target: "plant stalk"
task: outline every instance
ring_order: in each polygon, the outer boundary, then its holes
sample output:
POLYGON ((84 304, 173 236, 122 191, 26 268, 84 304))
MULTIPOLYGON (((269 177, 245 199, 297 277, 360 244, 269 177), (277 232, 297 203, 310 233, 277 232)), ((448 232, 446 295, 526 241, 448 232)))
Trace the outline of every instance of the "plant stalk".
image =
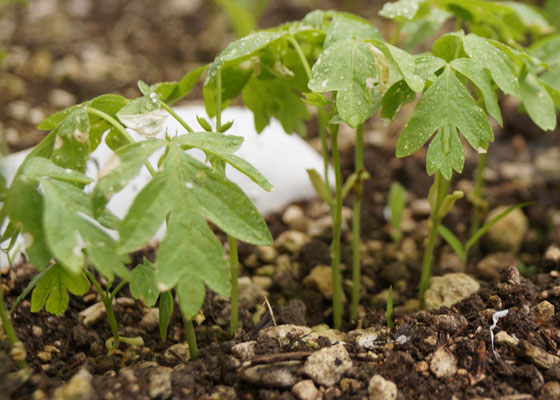
MULTIPOLYGON (((12 323, 4 301, 2 286, 0 284, 0 319, 5 332, 9 342, 12 347, 20 345, 21 343, 14 328, 12 323)), ((25 360, 17 360, 16 363, 19 369, 23 369, 27 367, 27 364, 25 360)))
POLYGON ((353 217, 352 230, 353 228, 352 243, 353 261, 352 276, 353 280, 351 306, 351 321, 356 320, 358 315, 358 308, 360 297, 361 263, 361 254, 360 250, 361 238, 361 211, 363 191, 363 181, 360 174, 363 168, 363 126, 361 123, 356 130, 355 159, 355 172, 358 176, 354 188, 353 217))
POLYGON ((430 232, 428 242, 424 252, 419 290, 419 307, 423 309, 424 301, 424 295, 429 286, 429 282, 431 277, 434 258, 434 252, 437 236, 438 238, 438 227, 441 221, 439 214, 440 209, 449 189, 450 182, 443 177, 438 170, 434 179, 434 185, 436 192, 434 193, 435 203, 432 207, 430 221, 430 232))
MULTIPOLYGON (((183 119, 170 107, 164 101, 160 100, 160 104, 162 108, 163 108, 171 115, 190 133, 194 132, 194 130, 183 119)), ((218 75, 220 75, 219 72, 218 75)))
POLYGON ((186 339, 189 347, 190 358, 194 360, 198 358, 198 348, 196 338, 195 331, 192 319, 187 317, 183 312, 183 320, 184 322, 186 339))
POLYGON ((118 349, 120 341, 120 337, 114 311, 112 306, 112 302, 119 289, 125 286, 119 284, 115 290, 110 294, 106 293, 102 288, 100 284, 93 274, 89 270, 85 269, 86 274, 95 287, 99 294, 104 305, 114 340, 112 345, 113 349, 118 349))
POLYGON ((342 281, 342 276, 340 268, 341 254, 341 234, 342 212, 342 183, 340 162, 338 146, 338 126, 333 126, 331 133, 331 143, 333 160, 333 164, 335 172, 336 198, 333 220, 333 235, 331 247, 331 263, 332 273, 333 295, 333 325, 335 329, 341 329, 343 305, 342 296, 343 292, 342 281))

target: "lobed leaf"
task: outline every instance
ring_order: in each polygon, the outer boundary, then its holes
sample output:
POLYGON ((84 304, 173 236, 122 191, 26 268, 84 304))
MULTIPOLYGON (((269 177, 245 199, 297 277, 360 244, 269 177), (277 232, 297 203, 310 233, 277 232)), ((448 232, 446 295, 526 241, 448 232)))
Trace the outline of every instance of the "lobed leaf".
POLYGON ((545 130, 553 130, 556 128, 557 120, 555 105, 554 101, 546 87, 541 83, 539 78, 534 73, 526 71, 521 78, 520 83, 520 91, 522 103, 531 118, 540 129, 545 130))
POLYGON ((159 296, 155 274, 154 264, 150 263, 147 259, 144 259, 143 263, 136 266, 132 271, 130 275, 130 292, 135 299, 143 299, 143 300, 147 307, 154 307, 159 296))
POLYGON ((383 39, 378 29, 371 24, 366 20, 348 13, 330 11, 329 14, 333 17, 327 30, 325 39, 323 45, 323 49, 328 47, 337 41, 345 39, 383 39))

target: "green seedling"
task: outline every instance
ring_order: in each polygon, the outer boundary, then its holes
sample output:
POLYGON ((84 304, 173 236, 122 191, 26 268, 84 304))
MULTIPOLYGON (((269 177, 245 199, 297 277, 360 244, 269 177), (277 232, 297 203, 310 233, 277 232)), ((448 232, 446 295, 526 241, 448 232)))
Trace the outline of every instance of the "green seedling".
POLYGON ((43 121, 39 128, 51 131, 24 161, 6 195, 0 215, 11 219, 2 238, 8 241, 21 231, 26 239, 26 250, 31 263, 44 273, 33 283, 32 310, 38 312, 44 305, 48 312, 60 314, 67 308, 69 292, 80 296, 89 290, 89 280, 95 286, 105 306, 114 338, 107 343, 115 351, 121 341, 131 341, 119 336, 111 302, 121 288, 129 282, 134 296, 142 298, 147 305, 153 305, 161 291, 160 334, 165 338, 173 303, 170 289, 176 290, 181 311, 187 324, 187 334, 192 356, 196 358, 196 344, 191 319, 197 314, 205 295, 206 285, 222 295, 230 295, 230 282, 224 250, 208 226, 206 219, 238 238, 255 244, 271 244, 272 239, 265 223, 245 194, 222 174, 191 157, 185 150, 196 148, 204 151, 211 160, 230 165, 244 173, 266 190, 271 190, 270 184, 254 167, 233 153, 241 146, 242 138, 215 132, 194 132, 183 120, 178 120, 189 133, 166 139, 153 139, 168 115, 178 118, 168 104, 180 99, 190 91, 205 69, 200 68, 188 74, 179 82, 166 82, 149 86, 139 81, 143 96, 131 101, 115 95, 105 95, 57 113, 43 121), (147 168, 153 178, 137 196, 124 220, 118 219, 105 208, 112 195, 125 187, 139 172, 141 168, 147 168), (84 173, 86 160, 102 139, 115 151, 116 166, 99 179, 91 195, 83 188, 92 181, 84 173), (167 226, 167 233, 162 242, 154 265, 146 262, 129 271, 125 265, 129 253, 146 245, 164 221, 167 226), (147 159, 157 150, 164 150, 155 169, 147 159), (109 282, 105 290, 87 266, 91 266, 109 282), (135 143, 125 127, 133 130, 146 138, 135 143), (115 275, 122 280, 110 291, 115 275), (112 238, 106 231, 118 232, 118 241, 112 238))
POLYGON ((250 34, 258 28, 258 21, 260 17, 264 12, 268 6, 269 0, 216 0, 216 3, 222 7, 227 14, 234 31, 237 37, 240 38, 250 34))
POLYGON ((392 285, 390 285, 388 292, 387 302, 386 307, 386 318, 387 326, 391 329, 394 325, 392 319, 393 306, 393 302, 392 285))
POLYGON ((393 182, 390 188, 387 207, 385 208, 386 218, 389 222, 389 234, 394 242, 399 243, 402 238, 401 224, 406 204, 406 191, 402 185, 397 182, 393 182))

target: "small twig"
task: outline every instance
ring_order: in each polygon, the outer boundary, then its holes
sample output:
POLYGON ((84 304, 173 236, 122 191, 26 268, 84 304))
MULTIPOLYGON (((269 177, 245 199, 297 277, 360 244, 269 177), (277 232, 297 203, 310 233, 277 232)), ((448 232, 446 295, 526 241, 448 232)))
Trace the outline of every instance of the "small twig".
MULTIPOLYGON (((278 327, 274 314, 273 310, 267 297, 265 295, 264 299, 274 326, 277 328, 278 327)), ((282 346, 282 342, 278 332, 277 330, 278 342, 281 349, 282 346)))

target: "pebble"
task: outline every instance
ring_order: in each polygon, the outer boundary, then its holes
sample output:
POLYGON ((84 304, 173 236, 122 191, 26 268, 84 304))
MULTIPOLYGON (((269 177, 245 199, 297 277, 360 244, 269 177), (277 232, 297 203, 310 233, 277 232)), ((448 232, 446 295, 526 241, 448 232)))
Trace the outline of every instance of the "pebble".
POLYGON ((449 307, 458 302, 468 297, 479 290, 480 284, 474 279, 468 275, 463 273, 450 273, 445 275, 431 278, 429 287, 425 294, 425 305, 428 310, 432 311, 438 309, 443 306, 449 307))
POLYGON ((28 115, 31 107, 30 104, 22 100, 18 100, 8 104, 7 109, 7 114, 11 117, 17 120, 22 121, 27 120, 28 115))
POLYGON ((302 364, 300 361, 285 361, 272 364, 256 365, 242 370, 240 375, 242 379, 252 384, 259 386, 272 387, 284 389, 288 389, 294 386, 300 379, 298 373, 302 364))
POLYGON ((496 334, 495 335, 495 339, 496 343, 501 344, 505 344, 511 347, 516 347, 519 342, 519 340, 514 338, 505 331, 501 331, 496 334))
POLYGON ((426 217, 430 216, 431 212, 431 208, 428 199, 417 199, 413 200, 410 204, 410 208, 412 212, 413 215, 419 217, 426 217))
POLYGON ((249 360, 254 357, 256 353, 257 343, 256 341, 248 341, 246 342, 239 343, 231 347, 232 354, 237 358, 243 361, 249 360))
POLYGON ((171 346, 164 351, 164 359, 167 363, 171 364, 175 364, 178 362, 186 363, 190 358, 189 348, 188 344, 184 343, 178 343, 171 346))
POLYGON ((479 276, 484 279, 489 280, 499 280, 501 271, 502 270, 512 265, 517 265, 517 260, 511 253, 503 252, 498 252, 489 255, 485 257, 477 263, 476 267, 476 271, 479 276))
POLYGON ((254 269, 258 267, 260 265, 257 254, 253 253, 251 253, 248 257, 243 260, 243 264, 246 268, 250 269, 254 269))
POLYGON ((559 269, 560 265, 560 248, 557 244, 552 244, 546 248, 542 262, 544 267, 548 270, 555 270, 559 269))
POLYGON ((52 359, 52 354, 51 352, 43 351, 38 351, 36 355, 43 363, 50 362, 52 359))
POLYGON ((548 301, 544 300, 539 303, 531 308, 531 310, 536 318, 544 322, 548 322, 554 317, 555 313, 555 306, 548 301))
POLYGON ((361 384, 359 380, 351 378, 345 378, 342 378, 340 382, 340 386, 342 390, 343 391, 347 393, 356 393, 360 390, 362 385, 361 384))
POLYGON ((364 349, 369 350, 373 350, 379 348, 380 345, 379 340, 379 332, 376 330, 370 328, 363 333, 357 336, 355 340, 356 340, 356 344, 364 349))
POLYGON ((268 291, 273 285, 274 284, 273 279, 269 276, 253 276, 253 281, 254 285, 264 291, 268 291))
POLYGON ((428 371, 429 367, 429 365, 427 361, 422 360, 422 361, 417 362, 414 366, 414 370, 419 373, 422 373, 428 371))
POLYGON ((291 229, 303 232, 307 231, 309 225, 309 221, 306 217, 302 208, 296 205, 289 205, 282 215, 282 221, 290 227, 291 229))
POLYGON ((168 367, 158 366, 156 369, 155 367, 149 377, 149 394, 152 399, 158 398, 163 400, 167 399, 171 396, 172 392, 172 386, 171 382, 172 374, 172 369, 168 367))
POLYGON ((334 386, 352 366, 352 362, 344 345, 340 344, 331 347, 327 347, 313 353, 306 361, 303 370, 304 373, 312 379, 315 383, 326 386, 334 386))
POLYGON ((32 330, 33 336, 37 337, 41 337, 43 333, 43 329, 38 326, 32 326, 32 330))
POLYGON ((73 376, 67 384, 56 389, 53 396, 53 400, 84 400, 93 398, 94 392, 92 385, 92 375, 85 369, 81 369, 77 374, 73 376))
POLYGON ((560 383, 557 381, 549 381, 544 384, 540 394, 543 396, 547 399, 559 399, 560 397, 560 383))
POLYGON ((239 298, 239 307, 244 308, 251 309, 256 303, 260 303, 263 298, 269 294, 266 291, 256 285, 253 281, 250 276, 243 276, 238 278, 239 298))
POLYGON ((466 327, 468 323, 465 317, 461 315, 446 314, 442 315, 435 315, 432 319, 435 326, 439 329, 447 332, 453 334, 462 329, 466 327))
POLYGON ((300 400, 319 400, 323 398, 322 393, 317 389, 312 380, 304 380, 295 384, 292 388, 292 393, 300 400))
POLYGON ((311 242, 311 237, 305 233, 299 231, 293 230, 289 230, 284 232, 276 239, 274 244, 277 250, 293 254, 297 253, 301 248, 305 244, 311 242))
POLYGON ((263 262, 269 264, 273 264, 276 260, 278 256, 278 252, 277 251, 274 247, 270 246, 257 246, 256 249, 256 253, 259 259, 263 262))
POLYGON ((438 378, 447 378, 452 376, 456 373, 457 369, 457 361, 455 357, 448 351, 442 347, 437 350, 433 354, 432 358, 430 362, 430 369, 433 374, 438 378))
MULTIPOLYGON (((490 250, 495 252, 500 251, 509 252, 515 255, 519 250, 524 238, 528 231, 529 226, 527 218, 521 209, 518 208, 509 213, 490 228, 484 236, 483 244, 490 250)), ((485 222, 486 223, 490 220, 506 210, 509 206, 499 206, 490 211, 487 216, 485 222)))
POLYGON ((95 323, 101 320, 105 315, 106 311, 104 306, 102 302, 98 302, 80 312, 79 314, 79 318, 83 325, 87 327, 91 327, 95 323))
POLYGON ((148 332, 152 331, 159 327, 159 308, 151 307, 144 310, 144 314, 140 322, 140 327, 144 329, 148 332))
POLYGON ((333 290, 332 281, 332 271, 330 266, 324 265, 318 265, 311 270, 310 274, 303 279, 303 284, 312 287, 316 288, 321 293, 324 298, 329 300, 332 299, 333 290))
POLYGON ((530 344, 527 340, 521 339, 518 344, 517 347, 523 354, 526 357, 536 366, 540 368, 549 369, 553 366, 560 363, 560 357, 551 354, 539 347, 530 344))
POLYGON ((387 380, 380 375, 374 375, 370 380, 368 386, 368 390, 369 400, 392 400, 396 399, 398 394, 397 387, 395 383, 389 380, 387 380))
POLYGON ((545 151, 539 152, 535 159, 535 166, 538 172, 546 178, 551 180, 560 178, 560 147, 557 146, 546 149, 545 151))
POLYGON ((269 327, 261 330, 258 334, 258 341, 262 340, 271 339, 276 341, 280 340, 279 341, 284 344, 288 344, 295 340, 305 337, 313 332, 310 327, 305 326, 301 326, 290 324, 284 324, 282 325, 269 327))

